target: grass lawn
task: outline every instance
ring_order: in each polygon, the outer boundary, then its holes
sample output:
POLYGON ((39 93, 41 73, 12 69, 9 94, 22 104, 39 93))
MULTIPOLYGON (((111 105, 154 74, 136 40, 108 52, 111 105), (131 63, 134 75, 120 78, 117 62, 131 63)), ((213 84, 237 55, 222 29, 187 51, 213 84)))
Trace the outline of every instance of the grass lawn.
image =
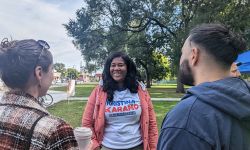
POLYGON ((150 94, 151 98, 180 98, 184 96, 184 94, 182 93, 176 93, 176 88, 165 88, 151 87, 153 88, 149 88, 148 90, 150 94))
MULTIPOLYGON (((79 101, 75 100, 73 101, 69 101, 69 103, 66 101, 62 101, 48 108, 49 112, 54 115, 62 118, 74 127, 81 126, 81 120, 83 111, 85 107, 86 103, 85 101, 79 101)), ((167 112, 176 105, 177 102, 155 101, 153 101, 154 108, 156 115, 157 119, 158 129, 160 131, 161 124, 167 112)))
POLYGON ((67 86, 62 86, 58 87, 50 87, 50 90, 59 91, 65 91, 66 93, 67 89, 67 86))
POLYGON ((76 87, 75 96, 73 97, 89 97, 91 93, 91 92, 95 87, 97 85, 89 84, 85 84, 83 85, 76 85, 76 87))
MULTIPOLYGON (((167 84, 165 85, 154 85, 150 88, 148 90, 152 98, 179 98, 183 96, 185 94, 180 93, 176 93, 176 84, 167 84)), ((96 85, 94 84, 79 84, 81 85, 76 85, 76 92, 75 97, 88 97, 96 85)), ((54 87, 50 89, 52 90, 61 91, 65 91, 68 89, 65 86, 63 87, 54 87)), ((187 88, 189 87, 184 87, 187 88)))

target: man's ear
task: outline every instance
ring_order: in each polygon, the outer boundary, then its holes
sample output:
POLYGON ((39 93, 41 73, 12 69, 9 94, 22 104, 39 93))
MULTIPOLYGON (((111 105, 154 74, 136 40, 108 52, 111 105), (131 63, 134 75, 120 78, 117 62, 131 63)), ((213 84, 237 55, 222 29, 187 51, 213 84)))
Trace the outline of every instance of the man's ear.
POLYGON ((200 55, 200 50, 196 47, 195 47, 191 49, 191 60, 190 61, 191 65, 194 65, 192 66, 196 65, 199 59, 200 55))
POLYGON ((40 66, 36 66, 34 74, 36 79, 39 81, 41 80, 42 76, 42 67, 40 66))

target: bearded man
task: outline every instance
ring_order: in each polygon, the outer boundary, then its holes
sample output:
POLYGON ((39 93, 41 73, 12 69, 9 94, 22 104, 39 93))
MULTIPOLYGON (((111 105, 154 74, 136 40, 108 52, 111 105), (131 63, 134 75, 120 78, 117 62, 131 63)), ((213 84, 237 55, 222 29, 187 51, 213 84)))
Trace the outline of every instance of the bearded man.
POLYGON ((186 94, 181 100, 166 116, 163 122, 157 148, 159 150, 250 150, 250 85, 240 78, 236 77, 232 77, 230 69, 232 64, 237 58, 239 53, 246 49, 244 40, 224 26, 220 24, 203 24, 192 29, 182 48, 182 54, 180 60, 180 78, 182 83, 188 85, 194 86, 187 90, 186 94))

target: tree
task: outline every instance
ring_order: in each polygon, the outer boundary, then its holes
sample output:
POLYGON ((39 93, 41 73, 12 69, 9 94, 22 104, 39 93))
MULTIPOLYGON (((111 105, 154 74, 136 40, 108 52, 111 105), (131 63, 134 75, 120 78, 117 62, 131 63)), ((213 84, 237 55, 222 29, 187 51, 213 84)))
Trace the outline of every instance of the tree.
POLYGON ((65 77, 66 69, 65 68, 65 64, 61 63, 56 63, 54 64, 54 68, 57 72, 61 73, 61 77, 65 77))
MULTIPOLYGON (((86 7, 79 9, 76 14, 77 14, 76 20, 71 20, 65 26, 70 36, 74 38, 73 42, 81 51, 86 61, 95 61, 99 64, 102 64, 103 58, 106 58, 111 51, 123 50, 127 52, 144 68, 147 75, 147 80, 151 80, 152 76, 147 66, 150 66, 153 62, 153 52, 160 52, 168 57, 170 62, 171 70, 172 75, 178 76, 179 64, 179 60, 181 53, 180 49, 190 29, 197 24, 211 22, 220 22, 225 23, 230 27, 242 33, 247 39, 249 42, 249 30, 250 16, 243 19, 241 14, 249 16, 250 12, 249 2, 244 0, 222 0, 220 1, 214 0, 132 0, 86 0, 86 7)), ((184 92, 183 85, 178 81, 177 92, 184 92)))
POLYGON ((72 68, 68 68, 66 71, 66 77, 70 79, 77 79, 78 78, 80 74, 76 69, 72 68))
POLYGON ((91 74, 94 72, 96 72, 97 68, 95 64, 91 63, 87 63, 85 67, 84 66, 84 70, 91 74))
POLYGON ((153 54, 153 58, 154 62, 152 66, 152 75, 153 79, 155 79, 159 81, 159 80, 163 79, 167 79, 171 78, 170 65, 169 59, 161 53, 157 52, 153 54))
MULTIPOLYGON (((126 46, 127 53, 129 53, 131 57, 133 57, 136 63, 138 68, 143 68, 146 81, 146 87, 149 88, 151 87, 151 81, 153 78, 154 77, 153 74, 152 70, 153 70, 152 66, 154 65, 155 61, 153 57, 154 50, 152 46, 151 48, 150 45, 146 35, 143 33, 138 33, 138 34, 133 36, 126 46)), ((163 73, 164 75, 164 72, 160 72, 163 73)))
POLYGON ((156 51, 158 46, 164 45, 164 42, 159 42, 166 40, 157 33, 161 31, 159 29, 150 27, 152 29, 147 29, 144 27, 138 30, 136 28, 140 28, 141 25, 144 24, 139 15, 133 12, 133 8, 139 10, 138 12, 146 13, 150 11, 148 11, 142 7, 143 3, 150 1, 146 1, 138 2, 137 0, 129 1, 110 0, 104 1, 96 0, 92 1, 87 1, 88 6, 77 11, 77 17, 76 21, 71 19, 68 24, 65 26, 70 36, 74 37, 75 40, 73 42, 81 51, 86 61, 86 64, 92 61, 97 61, 97 64, 103 64, 103 59, 99 58, 106 58, 110 52, 119 50, 123 51, 127 51, 136 61, 139 64, 145 69, 147 81, 147 87, 150 87, 150 82, 152 78, 151 69, 147 68, 153 64, 153 52, 156 51), (152 30, 158 30, 154 36, 149 35, 148 30, 152 30), (135 31, 131 29, 135 28, 135 31))

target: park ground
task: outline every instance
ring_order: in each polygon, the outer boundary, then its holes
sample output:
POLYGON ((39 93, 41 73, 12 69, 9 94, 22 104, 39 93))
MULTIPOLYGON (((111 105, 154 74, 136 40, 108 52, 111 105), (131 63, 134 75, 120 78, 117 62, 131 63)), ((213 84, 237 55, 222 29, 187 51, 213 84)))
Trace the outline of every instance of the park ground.
MULTIPOLYGON (((63 100, 49 107, 48 108, 51 114, 62 118, 69 123, 74 127, 81 126, 81 122, 82 114, 84 110, 86 105, 86 101, 82 100, 74 100, 66 101, 68 100, 63 100)), ((181 98, 184 94, 175 92, 176 84, 163 84, 159 85, 154 85, 150 88, 148 90, 151 96, 151 98, 181 98)), ((175 106, 178 102, 179 101, 163 101, 159 100, 161 101, 153 101, 153 104, 156 115, 158 128, 159 130, 161 126, 161 124, 167 112, 175 106)), ((83 84, 79 85, 76 85, 76 93, 74 97, 71 97, 71 99, 76 99, 80 97, 88 97, 93 89, 96 85, 97 84, 83 84)), ((55 86, 57 87, 52 87, 51 90, 58 91, 66 91, 68 87, 64 86, 55 86)))

